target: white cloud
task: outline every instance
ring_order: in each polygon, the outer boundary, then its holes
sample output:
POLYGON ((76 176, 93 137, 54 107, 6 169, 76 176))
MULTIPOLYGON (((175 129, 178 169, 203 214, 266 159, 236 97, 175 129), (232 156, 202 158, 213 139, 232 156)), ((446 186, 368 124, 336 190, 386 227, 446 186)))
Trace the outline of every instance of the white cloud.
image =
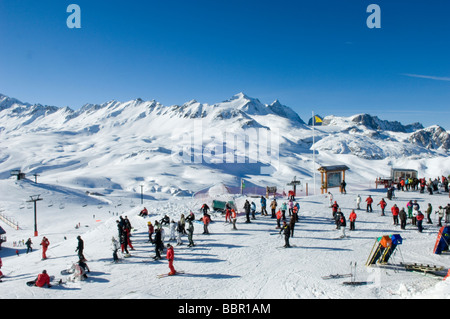
POLYGON ((443 81, 450 81, 450 77, 445 77, 431 76, 427 75, 411 74, 402 74, 409 77, 421 78, 434 80, 443 81))

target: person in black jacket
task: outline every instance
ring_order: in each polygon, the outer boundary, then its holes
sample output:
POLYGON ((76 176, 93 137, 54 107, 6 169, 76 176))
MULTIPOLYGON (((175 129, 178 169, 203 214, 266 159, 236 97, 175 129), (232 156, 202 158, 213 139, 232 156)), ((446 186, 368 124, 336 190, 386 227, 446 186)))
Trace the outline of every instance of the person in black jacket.
POLYGON ((289 239, 291 234, 291 230, 289 224, 286 223, 286 221, 283 221, 283 225, 280 231, 280 235, 283 231, 285 242, 284 248, 289 248, 291 247, 289 243, 289 239))
POLYGON ((79 261, 80 260, 85 261, 84 255, 83 254, 84 246, 84 242, 81 237, 82 236, 77 236, 78 242, 77 249, 76 247, 76 252, 78 252, 79 261))
POLYGON ((152 259, 157 260, 161 259, 161 255, 160 254, 163 250, 164 248, 162 240, 161 231, 158 227, 155 231, 155 241, 154 239, 155 247, 155 257, 152 259))

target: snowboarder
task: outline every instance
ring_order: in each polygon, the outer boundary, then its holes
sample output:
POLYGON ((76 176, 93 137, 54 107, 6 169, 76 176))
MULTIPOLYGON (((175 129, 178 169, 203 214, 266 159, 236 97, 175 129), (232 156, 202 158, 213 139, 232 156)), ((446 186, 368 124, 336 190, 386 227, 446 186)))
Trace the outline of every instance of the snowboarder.
POLYGON ((174 251, 173 246, 172 246, 169 244, 167 244, 167 253, 166 257, 169 263, 169 270, 170 268, 169 276, 172 276, 176 274, 176 271, 173 265, 174 257, 174 251))
POLYGON ((166 215, 161 219, 160 224, 162 226, 171 224, 170 223, 170 218, 166 215))
POLYGON ((78 256, 80 260, 85 260, 83 253, 84 247, 84 242, 81 237, 82 236, 77 236, 78 244, 76 249, 75 252, 78 252, 78 256))
POLYGON ((289 240, 291 232, 289 225, 289 224, 286 223, 286 221, 283 221, 283 226, 280 231, 280 235, 282 232, 284 235, 285 243, 284 248, 290 248, 289 240))
POLYGON ((40 274, 39 274, 37 278, 34 282, 34 286, 42 288, 44 287, 51 288, 50 279, 49 275, 48 275, 46 270, 42 270, 44 271, 40 274))
POLYGON ((140 211, 139 215, 137 216, 144 217, 148 216, 148 211, 146 207, 144 207, 144 209, 140 211))
POLYGON ((350 231, 355 230, 355 223, 357 216, 354 210, 353 209, 349 216, 350 226, 350 231))
POLYGON ((372 212, 372 210, 373 212, 372 207, 373 200, 370 194, 366 200, 367 205, 366 210, 368 212, 372 212))
POLYGON ((44 236, 40 244, 42 247, 42 258, 43 260, 47 259, 46 253, 49 245, 50 245, 50 244, 49 240, 45 237, 44 236))
POLYGON ((26 241, 27 250, 26 252, 28 255, 28 253, 33 251, 31 238, 27 238, 29 239, 26 241))

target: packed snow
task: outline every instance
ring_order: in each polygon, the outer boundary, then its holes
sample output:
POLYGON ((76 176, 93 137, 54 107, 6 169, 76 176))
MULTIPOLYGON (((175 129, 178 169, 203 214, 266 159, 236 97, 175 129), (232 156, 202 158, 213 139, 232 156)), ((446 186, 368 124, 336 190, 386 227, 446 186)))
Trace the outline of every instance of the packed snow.
MULTIPOLYGON (((188 197, 165 200, 145 200, 141 206, 140 199, 120 192, 104 196, 89 195, 69 188, 27 180, 17 181, 12 178, 0 181, 3 214, 11 215, 19 225, 20 231, 1 224, 7 232, 7 241, 0 252, 3 262, 2 298, 38 298, 67 299, 71 298, 192 299, 235 299, 338 298, 448 298, 450 294, 450 281, 439 277, 396 269, 365 266, 375 240, 382 235, 400 234, 404 241, 388 264, 417 263, 449 267, 449 255, 434 255, 433 250, 438 231, 436 213, 432 215, 433 225, 424 224, 425 230, 421 233, 410 223, 404 231, 393 225, 390 208, 394 203, 403 208, 410 199, 417 200, 422 210, 430 202, 434 209, 449 202, 448 194, 421 194, 416 191, 396 191, 394 200, 389 201, 385 216, 380 216, 379 200, 386 195, 385 189, 365 189, 349 184, 346 195, 330 190, 348 220, 349 212, 356 207, 355 197, 360 194, 363 200, 370 194, 375 200, 373 213, 366 213, 364 204, 357 211, 356 231, 346 230, 347 238, 340 239, 341 232, 332 221, 328 195, 317 194, 295 198, 300 205, 299 219, 290 242, 292 248, 283 248, 284 240, 276 227, 276 221, 269 216, 256 215, 256 219, 247 224, 242 213, 245 196, 221 195, 199 199, 188 197), (165 214, 178 222, 181 214, 195 213, 200 218, 199 209, 204 202, 211 207, 213 199, 234 200, 241 213, 238 218, 237 230, 232 230, 222 214, 213 212, 209 235, 204 235, 202 223, 195 223, 194 248, 188 248, 186 235, 182 237, 183 245, 178 246, 172 241, 175 251, 175 268, 186 274, 160 279, 156 275, 169 272, 167 260, 154 261, 154 246, 148 242, 147 221, 160 220, 165 214), (85 242, 85 254, 90 271, 85 281, 69 282, 49 288, 26 287, 26 282, 34 279, 44 269, 53 277, 66 281, 68 276, 61 275, 61 271, 70 268, 78 259, 75 251, 79 234, 85 242), (131 257, 125 259, 120 253, 121 263, 112 263, 111 241, 113 236, 117 237, 116 221, 119 215, 128 217, 133 227, 131 257), (353 280, 374 282, 370 285, 350 287, 342 284, 352 278, 324 280, 323 276, 334 274, 347 274, 352 272, 355 276, 353 280), (40 194, 44 201, 37 202, 38 237, 33 237, 34 225, 33 206, 25 201, 33 194, 40 194), (45 236, 51 241, 46 260, 41 260, 40 240, 45 236), (34 251, 26 254, 26 247, 18 242, 32 238, 34 251), (146 219, 137 215, 146 206, 150 214, 146 219), (352 271, 351 264, 356 265, 356 270, 352 271)), ((259 198, 247 198, 256 203, 258 213, 260 208, 259 198)), ((170 231, 165 228, 165 241, 167 245, 170 231)), ((277 199, 280 206, 287 198, 281 197, 277 199)))
MULTIPOLYGON (((289 108, 276 101, 268 106, 241 93, 224 102, 209 106, 193 100, 181 106, 164 106, 155 101, 108 102, 101 105, 87 105, 78 110, 27 104, 0 94, 0 213, 19 226, 18 231, 0 220, 0 226, 6 230, 7 242, 3 243, 0 253, 3 262, 0 298, 105 299, 211 299, 386 298, 448 298, 450 282, 440 277, 405 271, 396 267, 365 267, 366 262, 376 240, 383 235, 401 234, 403 241, 390 261, 394 265, 405 263, 431 264, 448 270, 450 256, 432 254, 438 232, 436 210, 450 202, 448 193, 433 194, 397 191, 395 200, 388 201, 387 215, 382 217, 376 204, 387 194, 385 188, 375 188, 375 178, 389 176, 392 167, 416 169, 420 177, 433 178, 450 175, 449 133, 438 127, 423 128, 417 123, 405 126, 365 115, 345 118, 331 115, 323 118, 325 125, 312 129, 289 108), (235 231, 220 213, 213 213, 209 235, 204 235, 202 223, 195 222, 194 248, 187 247, 187 237, 183 236, 183 245, 175 247, 175 268, 185 274, 159 279, 156 275, 169 273, 167 260, 154 261, 155 248, 148 240, 147 223, 158 221, 165 215, 177 221, 191 211, 200 219, 200 208, 204 202, 212 207, 212 200, 234 200, 240 213, 235 231), (260 198, 243 196, 229 190, 240 186, 241 180, 257 189, 275 185, 280 194, 287 193, 294 176, 302 183, 298 188, 299 218, 291 240, 292 248, 286 249, 274 218, 259 215, 250 223, 245 223, 242 213, 245 200, 254 201, 260 212, 260 198), (333 221, 328 197, 320 192, 319 165, 346 165, 351 169, 346 172, 347 194, 339 194, 336 188, 330 189, 347 219, 359 193, 363 199, 372 194, 375 201, 373 213, 357 210, 356 231, 346 231, 348 237, 342 239, 333 221), (433 207, 433 223, 421 233, 410 223, 404 231, 393 225, 390 208, 395 203, 402 208, 410 200, 417 200, 423 212, 429 202, 433 207), (112 237, 118 238, 116 222, 120 216, 128 216, 133 227, 131 257, 112 264, 112 237), (71 282, 61 273, 77 261, 77 235, 84 239, 85 253, 90 270, 86 281, 71 282), (47 289, 26 286, 43 270, 66 283, 47 289), (265 149, 267 140, 251 140, 255 132, 264 135, 269 133, 277 137, 276 143, 265 149), (44 236, 50 240, 48 259, 42 260, 40 242, 44 236), (38 236, 34 237, 34 205, 28 200, 38 194, 42 200, 36 203, 38 236), (228 141, 225 133, 242 140, 231 151, 224 148, 228 141), (368 285, 350 287, 342 283, 349 280, 374 282, 368 285), (325 280, 323 276, 351 273, 353 278, 325 280), (19 181, 10 173, 20 169, 27 177, 19 181), (23 244, 30 237, 34 251, 27 254, 23 244), (151 214, 146 219, 137 215, 145 206, 151 214), (234 161, 224 161, 230 153, 234 161)), ((170 230, 165 228, 165 244, 169 241, 170 230)), ((278 205, 287 200, 285 196, 278 196, 278 205)))

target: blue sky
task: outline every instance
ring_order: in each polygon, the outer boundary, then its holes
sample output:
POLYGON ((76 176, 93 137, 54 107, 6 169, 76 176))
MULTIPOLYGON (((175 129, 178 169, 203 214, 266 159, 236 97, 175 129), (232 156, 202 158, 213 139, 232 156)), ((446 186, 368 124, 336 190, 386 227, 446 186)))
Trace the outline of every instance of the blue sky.
POLYGON ((147 100, 154 99, 166 105, 181 104, 192 99, 205 103, 222 102, 240 91, 269 104, 276 99, 294 109, 306 122, 313 111, 317 114, 347 116, 360 113, 370 113, 383 119, 396 120, 406 124, 418 121, 426 125, 438 124, 450 130, 450 2, 446 0, 421 1, 415 0, 379 0, 237 1, 169 0, 165 1, 29 0, 0 0, 0 92, 26 102, 78 108, 87 103, 102 103, 113 99, 124 101, 139 98, 147 100), (381 7, 381 29, 368 29, 366 7, 373 2, 381 7), (81 29, 69 29, 66 24, 68 4, 77 3, 81 9, 81 29))

